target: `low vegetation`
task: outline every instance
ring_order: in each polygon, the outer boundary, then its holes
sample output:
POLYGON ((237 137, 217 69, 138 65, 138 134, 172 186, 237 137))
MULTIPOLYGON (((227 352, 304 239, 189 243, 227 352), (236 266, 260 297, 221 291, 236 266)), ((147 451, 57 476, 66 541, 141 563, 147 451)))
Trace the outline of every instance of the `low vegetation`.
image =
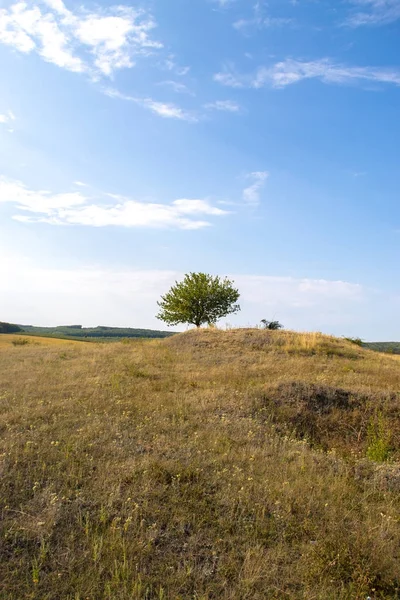
POLYGON ((90 328, 85 328, 80 325, 49 327, 23 326, 18 330, 26 334, 40 336, 50 336, 63 339, 89 339, 93 338, 97 340, 112 340, 124 338, 164 338, 173 335, 173 332, 144 329, 124 328, 101 326, 90 328))
POLYGON ((399 414, 400 358, 373 353, 347 341, 316 334, 296 334, 285 330, 191 331, 162 340, 132 340, 114 344, 83 344, 64 342, 27 346, 0 345, 0 506, 1 524, 0 567, 0 597, 5 600, 168 600, 357 600, 398 598, 400 585, 400 425, 399 414))
POLYGON ((392 354, 400 354, 400 342, 362 342, 363 347, 380 352, 384 352, 392 354))

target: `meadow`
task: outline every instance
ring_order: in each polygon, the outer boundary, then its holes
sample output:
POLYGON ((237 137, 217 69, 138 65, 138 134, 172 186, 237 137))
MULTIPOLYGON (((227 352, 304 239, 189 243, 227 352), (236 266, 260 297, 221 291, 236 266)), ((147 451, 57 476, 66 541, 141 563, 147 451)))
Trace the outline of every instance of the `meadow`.
POLYGON ((14 344, 19 335, 0 335, 0 599, 5 600, 367 600, 400 598, 400 358, 369 351, 347 341, 316 334, 251 329, 224 331, 208 329, 188 332, 161 340, 126 340, 112 344, 84 343, 32 337, 27 344, 14 344))

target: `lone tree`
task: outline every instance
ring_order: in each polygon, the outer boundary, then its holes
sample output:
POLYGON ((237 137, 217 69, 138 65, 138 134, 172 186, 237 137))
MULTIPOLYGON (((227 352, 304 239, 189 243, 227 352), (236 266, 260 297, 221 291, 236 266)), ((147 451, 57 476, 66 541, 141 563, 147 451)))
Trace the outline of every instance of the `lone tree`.
POLYGON ((162 297, 158 304, 161 310, 156 317, 170 325, 176 325, 182 323, 188 323, 199 327, 203 324, 214 324, 219 319, 230 314, 240 311, 240 306, 236 303, 240 294, 233 286, 233 282, 226 278, 215 277, 204 273, 191 273, 186 274, 183 281, 175 283, 167 293, 162 297))

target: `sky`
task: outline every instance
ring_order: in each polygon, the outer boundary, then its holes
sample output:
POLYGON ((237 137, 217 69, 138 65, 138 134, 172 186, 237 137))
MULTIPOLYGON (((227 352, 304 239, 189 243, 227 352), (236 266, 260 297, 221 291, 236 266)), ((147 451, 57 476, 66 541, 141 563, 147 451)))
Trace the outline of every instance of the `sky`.
POLYGON ((360 337, 365 340, 400 340, 400 282, 398 276, 400 229, 399 191, 400 187, 400 0, 133 0, 124 3, 51 0, 26 1, 0 0, 0 320, 33 325, 71 324, 166 328, 156 317, 158 298, 186 273, 200 271, 231 278, 240 290, 241 312, 222 321, 221 326, 255 326, 263 319, 280 321, 286 328, 360 337))

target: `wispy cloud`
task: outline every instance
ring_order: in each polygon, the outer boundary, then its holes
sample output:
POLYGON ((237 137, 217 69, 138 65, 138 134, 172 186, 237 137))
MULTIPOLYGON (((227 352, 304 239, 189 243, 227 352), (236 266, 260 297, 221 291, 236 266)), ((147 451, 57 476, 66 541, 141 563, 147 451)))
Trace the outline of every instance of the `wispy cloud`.
POLYGON ((221 8, 226 8, 232 5, 237 0, 209 0, 213 3, 216 4, 221 8))
POLYGON ((288 26, 293 24, 293 19, 273 16, 267 12, 267 5, 260 1, 256 1, 252 7, 252 15, 248 18, 243 18, 238 20, 233 23, 234 28, 245 33, 254 28, 259 29, 288 26))
POLYGON ((208 110, 213 110, 233 113, 237 113, 241 111, 241 108, 239 104, 233 101, 229 100, 222 100, 209 103, 205 104, 204 107, 208 110))
POLYGON ((211 225, 209 218, 223 216, 230 213, 212 205, 207 199, 178 199, 168 204, 144 202, 113 194, 101 194, 96 198, 85 195, 79 191, 71 192, 55 193, 44 190, 31 190, 21 182, 0 177, 0 203, 8 203, 15 206, 18 212, 13 218, 20 221, 33 223, 38 222, 56 225, 82 225, 96 227, 112 226, 154 228, 173 228, 191 230, 199 229, 211 225))
POLYGON ((2 124, 8 126, 8 131, 12 133, 13 132, 12 123, 12 122, 16 120, 16 118, 14 114, 11 110, 7 110, 6 112, 2 114, 0 112, 0 124, 2 124))
POLYGON ((195 95, 193 91, 189 89, 187 85, 181 82, 177 82, 173 80, 165 80, 167 81, 162 81, 157 84, 159 86, 163 86, 169 88, 176 93, 182 94, 186 94, 191 96, 195 95))
POLYGON ((395 68, 349 66, 337 63, 328 58, 312 61, 305 61, 288 59, 267 67, 263 66, 258 68, 253 74, 238 74, 230 64, 223 71, 214 75, 214 80, 226 86, 237 88, 260 88, 268 86, 276 88, 283 88, 307 79, 317 79, 326 84, 359 84, 363 82, 370 82, 384 84, 400 85, 400 70, 395 68))
POLYGON ((246 204, 253 206, 257 206, 260 201, 260 194, 269 176, 269 173, 266 171, 260 171, 256 172, 253 172, 247 175, 247 179, 250 181, 250 185, 243 190, 243 199, 246 204))
POLYGON ((190 66, 182 66, 177 63, 175 55, 171 54, 161 63, 161 67, 166 70, 171 72, 178 76, 182 77, 188 74, 190 70, 190 66))
POLYGON ((8 8, 0 9, 0 43, 6 44, 23 53, 35 52, 45 60, 67 70, 80 73, 87 73, 93 76, 111 76, 117 69, 133 67, 136 56, 161 48, 162 44, 149 36, 156 24, 151 16, 144 12, 120 5, 90 12, 82 8, 73 11, 68 9, 62 0, 44 0, 40 2, 16 2, 8 8))
POLYGON ((89 185, 83 182, 79 181, 75 181, 73 182, 75 186, 82 187, 89 187, 89 185))
POLYGON ((351 3, 353 4, 354 8, 351 14, 344 24, 354 27, 365 26, 384 25, 396 21, 400 18, 400 0, 353 0, 351 3))
POLYGON ((251 76, 242 75, 237 72, 234 65, 231 63, 227 63, 224 67, 223 71, 215 74, 213 78, 216 82, 229 87, 236 88, 251 87, 251 76))
POLYGON ((104 94, 112 98, 116 98, 134 103, 147 109, 161 117, 165 118, 181 120, 194 123, 199 120, 199 116, 192 112, 186 110, 174 104, 157 101, 151 98, 141 98, 124 94, 113 88, 107 88, 103 90, 104 94))
POLYGON ((270 17, 266 17, 262 19, 239 19, 233 23, 233 27, 239 31, 246 32, 247 30, 255 27, 259 29, 288 26, 293 24, 293 20, 288 18, 270 17))

